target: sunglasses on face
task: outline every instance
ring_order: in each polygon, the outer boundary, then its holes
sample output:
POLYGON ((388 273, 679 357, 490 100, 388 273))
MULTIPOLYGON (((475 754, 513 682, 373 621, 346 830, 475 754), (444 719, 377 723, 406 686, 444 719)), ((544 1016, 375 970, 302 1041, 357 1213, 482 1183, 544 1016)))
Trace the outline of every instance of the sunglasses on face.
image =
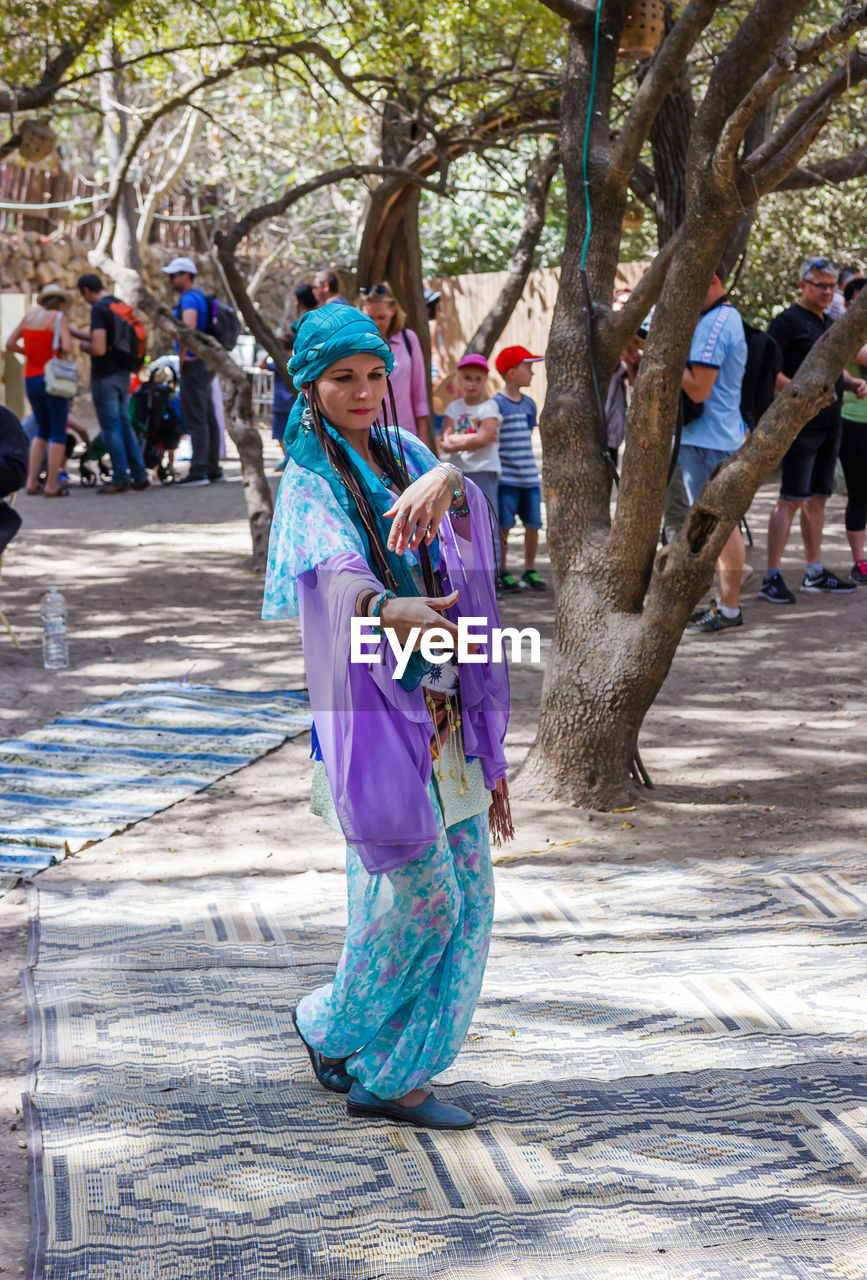
POLYGON ((386 296, 389 292, 388 284, 382 283, 372 286, 361 286, 358 291, 362 296, 367 297, 372 295, 377 296, 386 296))
POLYGON ((824 283, 808 279, 803 282, 807 284, 819 291, 832 291, 836 290, 836 284, 831 282, 824 283))

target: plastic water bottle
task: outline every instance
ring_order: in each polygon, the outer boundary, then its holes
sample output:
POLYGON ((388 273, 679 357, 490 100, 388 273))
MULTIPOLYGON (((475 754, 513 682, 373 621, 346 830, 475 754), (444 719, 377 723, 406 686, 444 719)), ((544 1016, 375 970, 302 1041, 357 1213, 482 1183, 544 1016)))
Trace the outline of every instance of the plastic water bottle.
POLYGON ((42 600, 40 613, 43 621, 43 633, 42 644, 44 669, 60 669, 69 667, 69 652, 66 625, 67 612, 65 599, 53 584, 42 600))

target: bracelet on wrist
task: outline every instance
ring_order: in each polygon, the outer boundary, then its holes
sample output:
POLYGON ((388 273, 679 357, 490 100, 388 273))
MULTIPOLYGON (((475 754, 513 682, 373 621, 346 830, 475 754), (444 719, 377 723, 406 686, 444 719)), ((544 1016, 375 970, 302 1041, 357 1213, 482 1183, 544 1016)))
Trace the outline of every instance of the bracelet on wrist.
POLYGON ((370 616, 368 611, 372 600, 377 596, 377 590, 369 590, 360 595, 360 607, 357 608, 357 616, 364 617, 370 616))
POLYGON ((439 466, 446 472, 452 487, 452 501, 449 509, 452 515, 459 517, 469 516, 469 509, 466 499, 466 485, 462 473, 453 465, 446 463, 440 463, 439 466))
POLYGON ((388 600, 396 598, 396 592, 389 590, 385 590, 377 596, 370 610, 369 616, 374 617, 381 616, 381 611, 383 606, 388 600))

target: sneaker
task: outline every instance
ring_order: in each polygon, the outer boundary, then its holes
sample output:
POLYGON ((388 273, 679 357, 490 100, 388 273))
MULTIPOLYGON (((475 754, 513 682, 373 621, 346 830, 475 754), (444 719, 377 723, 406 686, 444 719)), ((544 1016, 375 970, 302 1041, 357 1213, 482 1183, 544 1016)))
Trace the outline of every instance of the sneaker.
POLYGON ((144 490, 150 487, 150 481, 146 478, 132 483, 132 489, 138 491, 144 490))
POLYGON ((776 571, 766 576, 757 594, 757 598, 776 604, 792 604, 796 602, 796 598, 786 585, 780 572, 776 571))
POLYGON ((208 486, 211 482, 205 477, 195 477, 189 473, 175 482, 177 485, 198 486, 208 486))
POLYGON ((128 492, 130 488, 129 482, 119 485, 112 483, 107 484, 103 484, 99 490, 100 494, 119 494, 128 492))
POLYGON ((728 618, 714 604, 708 609, 696 620, 689 623, 686 629, 692 633, 716 633, 729 628, 741 627, 743 623, 743 617, 741 608, 734 618, 728 618))
POLYGON ((509 573, 501 573, 497 580, 497 586, 499 591, 503 593, 513 593, 521 590, 520 585, 516 579, 509 573))
POLYGON ((842 581, 835 574, 824 568, 819 574, 811 575, 805 573, 799 590, 804 593, 815 593, 848 594, 856 591, 856 583, 842 581))
POLYGON ((867 584, 867 560, 859 560, 854 564, 850 575, 850 579, 857 584, 867 584))
POLYGON ((717 598, 713 597, 709 604, 700 605, 690 616, 689 620, 689 624, 695 623, 701 620, 709 610, 719 603, 717 598))
POLYGON ((208 477, 208 483, 217 483, 225 479, 224 473, 220 470, 217 474, 208 477))
POLYGON ((535 591, 547 591, 547 585, 541 578, 536 569, 523 571, 522 580, 525 585, 535 591))

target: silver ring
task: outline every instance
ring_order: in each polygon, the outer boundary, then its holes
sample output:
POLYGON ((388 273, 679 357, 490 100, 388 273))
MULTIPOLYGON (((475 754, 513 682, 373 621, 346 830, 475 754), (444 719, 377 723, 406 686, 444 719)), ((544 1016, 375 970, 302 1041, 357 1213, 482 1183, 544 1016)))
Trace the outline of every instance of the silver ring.
POLYGON ((397 517, 405 521, 409 519, 410 513, 409 511, 400 511, 397 517))
POLYGON ((425 526, 425 530, 426 532, 431 530, 433 524, 429 524, 425 526))

